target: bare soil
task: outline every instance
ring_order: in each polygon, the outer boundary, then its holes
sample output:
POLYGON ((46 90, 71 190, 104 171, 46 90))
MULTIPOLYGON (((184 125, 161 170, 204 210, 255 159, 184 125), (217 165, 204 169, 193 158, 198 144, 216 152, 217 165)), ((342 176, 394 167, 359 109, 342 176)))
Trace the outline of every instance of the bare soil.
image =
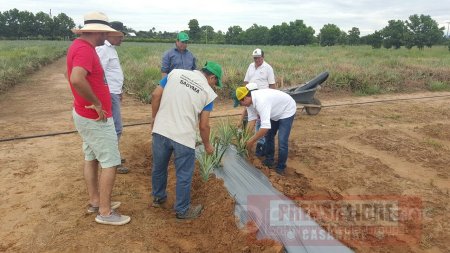
MULTIPOLYGON (((450 194, 450 126, 449 93, 420 93, 359 97, 343 96, 330 92, 318 92, 324 108, 318 115, 312 117, 299 112, 290 139, 290 152, 286 177, 278 176, 262 165, 258 158, 249 157, 253 164, 267 175, 274 186, 286 195, 294 198, 326 228, 331 220, 323 219, 300 200, 319 196, 334 201, 356 196, 367 199, 388 196, 399 199, 410 196, 419 200, 420 216, 409 224, 405 235, 392 235, 389 240, 374 236, 364 239, 365 243, 332 233, 357 252, 450 252, 450 216, 449 212, 450 194), (355 105, 344 104, 406 98, 424 98, 355 105), (424 97, 443 96, 438 98, 424 97)), ((196 173, 193 183, 192 202, 204 204, 205 208, 200 218, 190 221, 178 222, 172 210, 149 208, 151 183, 151 137, 148 124, 125 127, 121 145, 122 156, 127 159, 126 165, 132 170, 129 174, 117 176, 112 199, 123 202, 119 212, 132 216, 132 223, 118 227, 95 224, 94 216, 86 213, 87 195, 82 172, 83 160, 80 137, 76 133, 30 139, 0 142, 0 225, 0 251, 11 252, 280 252, 280 246, 270 241, 256 241, 249 231, 237 229, 234 212, 234 202, 220 180, 212 178, 205 184, 196 173)), ((74 130, 71 115, 72 95, 63 75, 65 62, 61 59, 29 77, 26 81, 0 96, 0 139, 37 135, 74 130)), ((123 103, 124 124, 149 122, 151 107, 126 96, 123 103)), ((224 101, 217 105, 213 116, 230 115, 240 112, 224 101)), ((173 205, 175 180, 172 163, 169 175, 169 206, 173 205)), ((350 225, 351 220, 340 225, 350 225)))

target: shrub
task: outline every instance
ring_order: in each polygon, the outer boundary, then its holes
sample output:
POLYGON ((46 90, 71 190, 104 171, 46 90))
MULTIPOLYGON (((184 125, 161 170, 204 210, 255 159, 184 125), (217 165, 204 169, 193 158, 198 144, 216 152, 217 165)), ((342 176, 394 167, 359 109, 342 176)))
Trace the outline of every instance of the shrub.
POLYGON ((450 91, 450 87, 447 83, 440 81, 431 81, 428 85, 428 89, 431 91, 450 91))

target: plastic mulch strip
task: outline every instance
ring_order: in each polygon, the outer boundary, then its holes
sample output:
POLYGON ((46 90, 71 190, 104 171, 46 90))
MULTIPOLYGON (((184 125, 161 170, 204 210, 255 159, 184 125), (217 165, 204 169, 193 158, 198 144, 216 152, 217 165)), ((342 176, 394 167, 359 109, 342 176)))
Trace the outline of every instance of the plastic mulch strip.
POLYGON ((240 222, 239 227, 243 227, 250 222, 257 228, 257 239, 271 239, 282 243, 287 252, 354 252, 341 243, 320 226, 293 201, 274 189, 266 176, 246 160, 238 155, 234 146, 230 146, 225 153, 222 159, 223 167, 213 170, 217 177, 224 180, 224 184, 232 197, 236 199, 235 213, 240 222))

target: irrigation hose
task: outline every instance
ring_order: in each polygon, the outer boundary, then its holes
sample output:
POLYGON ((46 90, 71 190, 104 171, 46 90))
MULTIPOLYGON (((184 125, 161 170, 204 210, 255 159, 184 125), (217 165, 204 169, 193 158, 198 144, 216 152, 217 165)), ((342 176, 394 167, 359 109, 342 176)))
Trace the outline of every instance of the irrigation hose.
MULTIPOLYGON (((415 98, 404 98, 392 99, 378 100, 362 102, 347 103, 341 104, 322 105, 321 108, 328 108, 344 106, 359 105, 372 104, 377 103, 402 101, 415 100, 425 99, 440 98, 450 97, 450 95, 440 95, 436 96, 431 96, 415 98)), ((62 135, 77 133, 77 131, 73 130, 74 131, 57 132, 37 135, 23 136, 15 137, 0 139, 0 143, 3 142, 30 139, 55 136, 62 135)), ((140 123, 134 123, 126 124, 122 127, 130 127, 134 126, 147 125, 152 122, 142 122, 140 123)), ((212 118, 220 118, 224 117, 237 116, 241 115, 241 113, 235 113, 237 114, 209 116, 212 118)), ((302 110, 305 108, 303 106, 302 110)))

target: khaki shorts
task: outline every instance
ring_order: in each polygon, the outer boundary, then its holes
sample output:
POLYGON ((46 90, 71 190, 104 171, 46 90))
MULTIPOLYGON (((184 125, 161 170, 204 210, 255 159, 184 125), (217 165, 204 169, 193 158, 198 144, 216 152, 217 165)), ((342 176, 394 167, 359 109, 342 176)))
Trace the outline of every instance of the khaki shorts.
POLYGON ((108 118, 106 122, 92 120, 92 119, 85 118, 79 115, 73 109, 73 118, 75 126, 83 141, 83 151, 85 155, 85 160, 90 161, 97 160, 100 164, 102 168, 110 168, 121 164, 121 158, 118 146, 118 141, 112 117, 108 118))

